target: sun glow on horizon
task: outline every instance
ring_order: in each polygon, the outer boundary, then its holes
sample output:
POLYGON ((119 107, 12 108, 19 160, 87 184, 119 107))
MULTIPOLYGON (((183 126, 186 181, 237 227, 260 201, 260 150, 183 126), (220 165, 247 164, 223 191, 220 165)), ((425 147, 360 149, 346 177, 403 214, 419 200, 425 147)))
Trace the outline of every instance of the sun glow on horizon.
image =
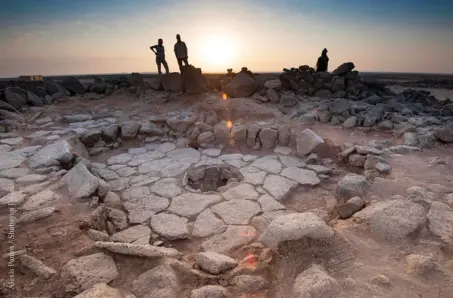
POLYGON ((218 67, 228 67, 233 64, 236 54, 236 47, 235 43, 231 39, 224 35, 210 35, 203 38, 201 47, 203 55, 202 58, 207 65, 218 67))

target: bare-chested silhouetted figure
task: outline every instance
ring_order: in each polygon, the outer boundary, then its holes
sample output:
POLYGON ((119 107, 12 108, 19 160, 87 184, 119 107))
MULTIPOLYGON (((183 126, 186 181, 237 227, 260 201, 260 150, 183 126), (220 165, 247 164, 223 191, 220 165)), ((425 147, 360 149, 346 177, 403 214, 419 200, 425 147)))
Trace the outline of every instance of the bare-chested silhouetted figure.
POLYGON ((166 72, 168 75, 169 71, 168 65, 165 59, 165 50, 163 44, 163 40, 161 39, 158 40, 158 45, 151 46, 150 49, 155 53, 156 57, 156 63, 158 68, 158 72, 160 76, 162 74, 161 69, 161 64, 163 64, 166 72))
POLYGON ((328 63, 329 59, 327 55, 327 48, 323 49, 321 56, 318 59, 316 66, 316 72, 327 72, 328 67, 328 63))
POLYGON ((174 50, 180 70, 181 74, 183 73, 183 61, 186 67, 187 65, 188 67, 188 51, 185 42, 181 41, 181 37, 178 33, 176 36, 177 41, 174 46, 174 50))

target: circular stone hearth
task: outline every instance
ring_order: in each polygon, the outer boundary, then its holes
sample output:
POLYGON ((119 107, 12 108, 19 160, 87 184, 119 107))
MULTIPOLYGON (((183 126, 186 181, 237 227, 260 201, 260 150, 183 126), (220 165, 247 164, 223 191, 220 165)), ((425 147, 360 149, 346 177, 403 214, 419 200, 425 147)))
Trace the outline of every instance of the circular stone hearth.
POLYGON ((236 167, 229 165, 217 165, 213 166, 202 166, 192 169, 187 172, 187 180, 186 182, 188 186, 196 190, 201 190, 202 192, 213 191, 217 191, 219 187, 225 186, 230 179, 236 179, 237 181, 241 181, 245 178, 240 171, 236 167))

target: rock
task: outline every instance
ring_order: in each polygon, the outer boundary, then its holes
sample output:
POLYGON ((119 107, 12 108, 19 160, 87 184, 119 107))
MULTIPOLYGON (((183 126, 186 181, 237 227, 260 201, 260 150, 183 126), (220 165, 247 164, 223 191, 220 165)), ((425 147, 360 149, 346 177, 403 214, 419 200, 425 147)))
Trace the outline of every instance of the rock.
POLYGON ((67 77, 60 83, 72 94, 84 94, 85 92, 85 87, 81 84, 79 80, 74 77, 67 77))
POLYGON ((439 127, 434 131, 434 136, 438 139, 444 142, 449 143, 453 143, 453 125, 449 124, 439 127))
POLYGON ((256 200, 259 196, 255 189, 252 185, 245 183, 244 183, 230 189, 223 193, 222 194, 223 197, 227 200, 256 200))
POLYGON ((33 106, 44 106, 43 101, 39 97, 32 93, 33 92, 28 91, 26 97, 28 103, 33 106))
POLYGON ((240 171, 244 177, 243 182, 252 184, 253 185, 260 185, 262 184, 267 173, 268 172, 262 171, 252 166, 248 166, 241 169, 240 171))
POLYGON ((260 241, 270 248, 273 249, 277 249, 280 243, 290 240, 299 240, 306 237, 314 239, 330 239, 334 234, 334 232, 323 220, 313 213, 309 212, 303 213, 296 213, 279 216, 273 220, 260 237, 260 241))
POLYGON ((12 192, 0 198, 0 206, 3 207, 12 206, 10 205, 18 206, 22 204, 25 200, 26 196, 24 193, 20 192, 12 192))
POLYGON ((287 155, 291 154, 292 150, 291 148, 282 146, 277 146, 276 148, 275 146, 274 153, 283 155, 287 155))
POLYGON ((68 262, 61 270, 61 277, 66 291, 68 292, 72 291, 79 293, 90 288, 94 285, 100 283, 108 283, 117 277, 119 273, 113 259, 109 256, 103 253, 96 253, 91 255, 79 257, 68 262))
MULTIPOLYGON (((62 102, 66 102, 68 99, 68 98, 64 93, 58 92, 59 93, 55 93, 51 95, 52 99, 52 101, 62 102)), ((67 91, 68 93, 70 92, 68 91, 67 91)))
POLYGON ((360 146, 356 145, 355 147, 357 152, 360 154, 365 154, 365 155, 369 154, 374 155, 380 155, 384 152, 378 149, 367 146, 360 146))
POLYGON ((332 92, 330 90, 326 89, 321 89, 317 91, 316 91, 314 95, 316 97, 328 99, 332 97, 332 92))
POLYGON ((18 109, 23 106, 27 104, 27 95, 26 91, 16 87, 8 87, 4 89, 3 90, 4 98, 7 103, 8 103, 16 109, 18 109))
POLYGON ((199 214, 194 224, 194 226, 192 234, 194 237, 204 237, 211 236, 219 228, 225 224, 222 220, 218 219, 210 209, 205 210, 199 214))
POLYGON ((136 240, 147 236, 149 237, 151 233, 151 231, 147 226, 141 225, 136 225, 114 234, 111 237, 111 241, 118 242, 126 243, 130 243, 136 241, 136 240))
POLYGON ((129 78, 129 84, 133 86, 139 87, 144 85, 144 81, 142 76, 138 73, 131 73, 130 77, 129 78))
POLYGON ((161 180, 154 183, 154 185, 150 188, 151 192, 152 192, 163 197, 169 198, 170 199, 175 197, 181 194, 182 192, 181 188, 178 185, 178 181, 174 178, 165 178, 161 180))
POLYGON ((68 187, 69 194, 76 199, 89 197, 98 189, 99 185, 99 180, 89 172, 84 163, 80 162, 72 168, 63 178, 68 187))
POLYGON ((313 186, 317 185, 321 182, 320 181, 315 172, 311 170, 299 169, 301 168, 293 167, 287 167, 289 168, 285 168, 282 172, 281 175, 292 180, 296 181, 300 184, 304 186, 313 186))
POLYGON ((298 156, 302 157, 310 153, 318 147, 319 145, 324 143, 324 140, 310 129, 306 129, 300 133, 297 138, 296 151, 298 156))
POLYGON ((41 208, 51 202, 56 198, 55 193, 48 189, 46 189, 32 196, 25 202, 21 208, 22 209, 28 211, 37 209, 41 208))
POLYGON ((99 78, 95 78, 94 81, 91 86, 90 91, 94 93, 100 94, 104 94, 106 90, 107 85, 103 80, 99 78))
POLYGON ((214 252, 207 251, 209 252, 201 252, 196 255, 196 264, 203 270, 209 273, 214 274, 219 274, 232 269, 237 266, 237 262, 233 259, 227 256, 214 252))
POLYGON ((278 79, 274 79, 272 80, 268 80, 264 83, 264 87, 268 89, 275 89, 279 90, 281 87, 281 81, 278 79))
POLYGON ((167 124, 169 127, 177 132, 184 133, 188 130, 188 128, 196 122, 197 118, 195 114, 189 112, 185 112, 167 119, 167 124))
POLYGON ((447 205, 443 203, 439 202, 432 202, 431 207, 427 215, 428 221, 428 227, 431 232, 432 233, 450 245, 453 245, 453 210, 447 205))
POLYGON ((370 127, 376 124, 384 115, 384 108, 381 106, 376 106, 367 111, 364 116, 363 126, 366 127, 370 127))
POLYGON ((179 285, 178 279, 176 274, 170 266, 166 265, 160 265, 153 268, 138 276, 134 281, 132 285, 132 292, 139 297, 148 298, 177 298, 178 291, 179 285))
POLYGON ((267 97, 263 96, 258 93, 256 93, 251 97, 254 101, 255 100, 259 102, 267 102, 269 99, 267 97))
POLYGON ((116 140, 118 136, 119 129, 119 125, 117 124, 112 124, 105 127, 102 130, 102 138, 106 140, 107 141, 116 141, 116 140))
POLYGON ((271 103, 278 103, 280 101, 280 97, 277 91, 273 89, 268 89, 267 92, 267 97, 271 103))
POLYGON ((404 133, 409 132, 416 132, 416 127, 411 124, 410 124, 407 122, 401 122, 395 126, 393 130, 393 134, 395 137, 399 137, 403 135, 404 133))
POLYGON ((95 242, 95 247, 108 250, 109 252, 125 255, 140 257, 146 257, 150 258, 163 257, 175 258, 181 256, 181 253, 175 249, 171 248, 153 246, 148 244, 146 245, 142 245, 127 243, 103 242, 95 242))
POLYGON ((229 137, 230 133, 230 130, 226 121, 221 121, 223 122, 220 122, 214 126, 214 131, 216 142, 216 143, 227 144, 228 144, 229 137))
POLYGON ((420 151, 420 149, 416 147, 404 145, 398 145, 396 146, 392 146, 388 148, 388 152, 389 151, 396 154, 408 154, 406 153, 416 152, 420 151))
POLYGON ((221 286, 207 285, 201 287, 197 289, 192 290, 190 298, 227 298, 230 296, 229 295, 226 289, 221 286))
POLYGON ((49 279, 49 278, 57 273, 53 268, 47 267, 44 263, 39 260, 35 258, 25 254, 18 255, 18 259, 21 265, 29 269, 35 273, 36 275, 45 279, 49 279))
POLYGON ((350 154, 348 160, 349 158, 349 164, 356 167, 363 167, 365 163, 367 157, 365 155, 357 154, 350 154))
POLYGON ((73 147, 66 140, 62 140, 46 146, 40 149, 28 159, 28 165, 32 168, 47 167, 55 165, 66 165, 70 163, 73 159, 73 155, 72 151, 73 147))
POLYGON ((368 191, 370 187, 370 184, 364 176, 358 175, 351 173, 349 173, 340 180, 337 185, 336 190, 336 197, 340 202, 351 198, 356 196, 363 197, 368 191))
POLYGON ((286 209, 286 207, 274 199, 274 198, 267 194, 263 195, 258 199, 258 200, 261 206, 262 212, 274 211, 278 210, 282 210, 286 209))
POLYGON ((204 251, 211 251, 224 254, 227 254, 231 251, 239 247, 247 244, 251 242, 256 238, 257 232, 254 227, 248 226, 236 226, 230 225, 222 234, 215 235, 208 240, 202 243, 201 246, 204 251))
POLYGON ((366 161, 365 159, 364 167, 366 170, 370 170, 375 169, 375 166, 379 163, 387 164, 385 163, 387 163, 385 159, 379 156, 369 154, 369 155, 366 156, 366 161))
POLYGON ((52 95, 56 93, 60 93, 64 95, 70 95, 70 93, 66 88, 62 86, 58 83, 50 79, 44 79, 43 82, 45 87, 48 92, 48 93, 52 95))
POLYGON ((215 141, 216 138, 213 132, 208 131, 208 132, 201 133, 197 138, 197 143, 200 144, 209 144, 215 141))
POLYGON ((162 83, 162 79, 159 75, 158 77, 153 78, 150 80, 148 80, 148 83, 151 89, 158 90, 162 90, 163 88, 162 83))
POLYGON ((9 104, 9 103, 2 100, 0 100, 0 109, 3 110, 9 111, 15 113, 17 110, 13 105, 9 104))
POLYGON ((104 241, 109 242, 110 240, 110 238, 108 234, 103 232, 92 229, 89 229, 87 232, 88 236, 94 241, 104 241))
POLYGON ((99 283, 88 289, 73 298, 123 298, 123 295, 121 295, 120 291, 114 288, 108 286, 107 284, 103 283, 99 283))
POLYGON ((121 126, 121 137, 125 139, 131 139, 136 137, 138 133, 140 126, 140 124, 134 121, 127 121, 129 122, 124 122, 121 126))
POLYGON ((391 166, 388 165, 380 162, 375 165, 375 169, 380 173, 385 174, 390 174, 392 170, 391 166))
POLYGON ((335 207, 336 211, 341 219, 345 219, 349 218, 354 214, 359 211, 364 207, 365 203, 360 197, 354 197, 350 199, 346 201, 346 203, 338 205, 335 207))
POLYGON ((330 74, 332 74, 332 76, 341 76, 345 75, 350 72, 355 68, 355 65, 351 62, 347 62, 342 64, 330 74))
POLYGON ((145 187, 134 187, 129 189, 123 193, 123 204, 125 208, 129 213, 129 221, 132 223, 141 223, 146 221, 153 215, 166 209, 169 205, 168 199, 150 194, 149 188, 145 187))
POLYGON ((289 95, 283 94, 282 94, 278 103, 284 107, 291 107, 297 105, 297 104, 299 101, 297 97, 289 95))
POLYGON ((355 127, 357 124, 357 118, 356 116, 352 116, 348 118, 343 122, 343 127, 347 129, 355 127))
MULTIPOLYGON (((113 225, 116 229, 120 231, 125 229, 129 227, 127 220, 127 214, 123 210, 107 207, 109 208, 105 208, 106 212, 107 218, 113 225)), ((103 203, 107 204, 107 201, 103 203)))
POLYGON ((212 207, 211 206, 211 210, 221 218, 226 224, 237 225, 247 225, 252 217, 262 211, 261 210, 260 206, 256 203, 249 200, 231 200, 229 201, 220 203, 212 207))
POLYGON ((378 125, 378 128, 385 131, 389 131, 393 129, 394 127, 394 125, 392 121, 388 120, 383 120, 385 121, 381 121, 378 125))
POLYGON ((243 73, 239 73, 229 82, 224 86, 224 90, 228 96, 234 98, 243 97, 247 97, 251 96, 257 91, 258 85, 253 77, 243 73))
POLYGON ((357 219, 366 223, 371 233, 377 238, 393 242, 394 241, 399 241, 417 230, 426 222, 426 218, 424 208, 408 199, 403 198, 387 201, 381 201, 367 207, 353 216, 357 221, 357 219))
POLYGON ((251 166, 262 170, 268 172, 276 174, 280 173, 282 169, 282 164, 275 159, 274 159, 266 157, 262 157, 262 158, 257 159, 253 162, 251 166))
POLYGON ((0 197, 4 196, 4 195, 9 193, 13 191, 15 187, 15 183, 11 180, 3 178, 0 178, 0 197))
POLYGON ((259 134, 259 138, 261 142, 262 148, 267 149, 271 149, 275 147, 277 140, 278 135, 278 131, 270 128, 265 128, 261 130, 259 134))
POLYGON ((276 175, 269 175, 265 178, 263 188, 269 192, 276 200, 280 201, 286 199, 297 186, 298 182, 276 175))
POLYGON ((232 282, 237 288, 240 292, 251 293, 260 291, 266 288, 269 284, 269 282, 265 279, 263 277, 250 275, 241 275, 233 278, 232 282))
POLYGON ((310 298, 320 298, 335 297, 339 290, 339 285, 337 281, 333 278, 329 276, 321 266, 317 265, 312 265, 312 266, 297 276, 295 280, 293 285, 293 289, 297 297, 310 298))
POLYGON ((148 123, 143 123, 140 125, 139 132, 140 134, 144 134, 148 136, 162 136, 165 134, 163 130, 155 124, 151 122, 146 122, 148 123))
POLYGON ((113 165, 120 165, 128 163, 133 157, 134 156, 128 153, 124 153, 117 155, 113 156, 108 159, 107 158, 106 164, 110 166, 113 165))
POLYGON ((181 149, 176 149, 168 153, 167 154, 168 157, 175 161, 181 162, 196 163, 200 160, 201 153, 198 151, 192 148, 179 148, 181 149))
POLYGON ((424 275, 429 273, 435 269, 435 265, 436 265, 433 257, 431 256, 425 256, 417 254, 411 254, 407 256, 406 257, 407 267, 407 271, 409 274, 424 275))
POLYGON ((182 77, 179 73, 173 72, 175 73, 170 73, 162 75, 162 85, 165 91, 168 91, 179 92, 184 90, 184 82, 182 77))
POLYGON ((18 223, 16 224, 24 224, 34 222, 51 216, 56 212, 56 208, 52 207, 46 207, 48 208, 43 208, 24 213, 19 218, 16 222, 18 223))
POLYGON ((160 235, 170 240, 185 239, 189 237, 189 232, 187 226, 187 222, 188 222, 187 218, 180 217, 173 214, 160 213, 155 215, 151 217, 150 225, 153 230, 160 235))

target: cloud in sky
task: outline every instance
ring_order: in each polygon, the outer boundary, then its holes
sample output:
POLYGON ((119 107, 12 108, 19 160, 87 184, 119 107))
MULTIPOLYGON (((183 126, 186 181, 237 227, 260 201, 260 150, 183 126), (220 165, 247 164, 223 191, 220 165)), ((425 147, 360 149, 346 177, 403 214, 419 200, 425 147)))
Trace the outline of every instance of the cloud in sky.
POLYGON ((0 13, 0 76, 14 76, 33 73, 48 75, 61 74, 127 72, 156 72, 154 55, 148 48, 163 37, 170 69, 176 71, 178 67, 172 51, 176 33, 180 33, 189 48, 189 61, 205 71, 224 71, 230 67, 237 69, 245 65, 254 71, 278 71, 283 68, 307 64, 313 65, 324 46, 328 48, 332 68, 346 61, 353 61, 359 70, 366 71, 436 72, 453 73, 453 60, 451 56, 453 37, 449 28, 453 28, 453 1, 389 0, 376 1, 364 0, 319 0, 315 1, 303 0, 239 0, 226 2, 194 0, 181 1, 169 0, 22 0, 8 1, 0 13), (224 48, 231 48, 231 53, 226 53, 224 48), (225 46, 219 46, 220 39, 225 46))

